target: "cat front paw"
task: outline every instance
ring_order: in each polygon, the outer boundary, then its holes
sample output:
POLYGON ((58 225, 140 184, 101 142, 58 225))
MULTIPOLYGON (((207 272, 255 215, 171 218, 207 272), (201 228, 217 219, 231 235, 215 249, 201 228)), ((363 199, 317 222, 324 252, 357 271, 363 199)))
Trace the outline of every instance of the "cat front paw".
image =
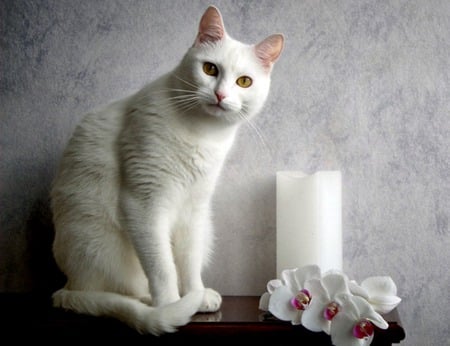
POLYGON ((215 312, 219 310, 222 302, 222 298, 220 294, 216 291, 210 288, 205 288, 204 294, 203 301, 200 307, 199 312, 215 312))

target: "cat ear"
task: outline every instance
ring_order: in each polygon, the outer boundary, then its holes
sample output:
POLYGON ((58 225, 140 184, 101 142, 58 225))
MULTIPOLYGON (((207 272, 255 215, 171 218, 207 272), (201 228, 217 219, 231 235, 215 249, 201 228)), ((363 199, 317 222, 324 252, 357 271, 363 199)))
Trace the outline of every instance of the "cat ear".
POLYGON ((205 12, 202 17, 199 26, 199 31, 194 45, 197 46, 203 43, 208 42, 213 42, 221 40, 225 35, 225 30, 221 14, 217 8, 211 5, 205 12))
POLYGON ((279 57, 283 48, 284 44, 284 36, 281 34, 275 34, 268 37, 264 40, 255 46, 255 51, 256 55, 262 63, 265 68, 270 69, 275 62, 279 57))

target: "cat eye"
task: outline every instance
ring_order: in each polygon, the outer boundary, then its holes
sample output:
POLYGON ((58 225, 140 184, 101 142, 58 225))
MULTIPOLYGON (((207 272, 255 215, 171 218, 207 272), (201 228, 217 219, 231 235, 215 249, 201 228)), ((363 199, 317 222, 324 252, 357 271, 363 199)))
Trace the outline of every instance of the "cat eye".
POLYGON ((241 87, 243 88, 247 88, 251 86, 253 82, 251 78, 247 76, 241 76, 236 80, 236 84, 241 87))
POLYGON ((219 72, 219 71, 216 65, 212 63, 208 62, 205 62, 203 65, 203 70, 207 75, 214 76, 214 77, 218 76, 219 72))

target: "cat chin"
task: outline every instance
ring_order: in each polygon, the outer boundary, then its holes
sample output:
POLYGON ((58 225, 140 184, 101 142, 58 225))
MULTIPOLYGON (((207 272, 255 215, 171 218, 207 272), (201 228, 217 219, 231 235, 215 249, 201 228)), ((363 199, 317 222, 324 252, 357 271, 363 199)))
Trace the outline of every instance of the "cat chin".
POLYGON ((224 107, 223 106, 210 104, 207 104, 203 106, 203 108, 207 114, 218 118, 228 118, 226 117, 234 113, 233 111, 229 110, 224 107))

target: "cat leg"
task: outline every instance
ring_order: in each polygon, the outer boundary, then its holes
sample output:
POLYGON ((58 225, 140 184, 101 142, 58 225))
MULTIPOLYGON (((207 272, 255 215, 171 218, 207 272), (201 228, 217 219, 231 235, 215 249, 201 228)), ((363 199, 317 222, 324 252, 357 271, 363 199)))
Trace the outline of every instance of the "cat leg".
POLYGON ((148 279, 149 286, 152 303, 155 307, 172 303, 180 299, 178 288, 178 284, 177 273, 172 253, 170 237, 169 216, 165 210, 145 207, 145 203, 129 193, 123 193, 122 206, 124 215, 125 227, 129 234, 131 242, 134 246, 137 255, 141 263, 142 268, 148 279))
POLYGON ((212 241, 212 226, 207 208, 200 208, 192 212, 190 219, 188 224, 180 226, 175 230, 173 237, 173 250, 178 272, 180 283, 180 291, 182 295, 195 290, 204 289, 204 295, 203 300, 199 312, 214 312, 220 309, 222 301, 221 295, 216 291, 210 288, 205 288, 203 282, 201 274, 203 268, 208 259, 212 241))

